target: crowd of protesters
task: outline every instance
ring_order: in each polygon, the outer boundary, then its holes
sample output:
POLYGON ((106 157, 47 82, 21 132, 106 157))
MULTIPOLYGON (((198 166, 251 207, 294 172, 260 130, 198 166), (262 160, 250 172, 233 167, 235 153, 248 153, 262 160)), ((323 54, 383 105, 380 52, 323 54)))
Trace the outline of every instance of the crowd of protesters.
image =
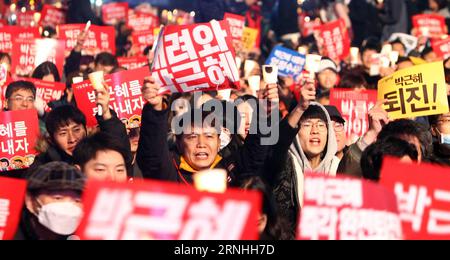
MULTIPOLYGON (((317 0, 305 1, 301 7, 296 1, 246 0, 236 4, 231 0, 198 0, 197 5, 196 22, 208 22, 213 19, 221 20, 226 11, 245 16, 247 25, 258 29, 261 33, 256 47, 250 51, 244 51, 237 46, 236 52, 243 65, 247 59, 255 61, 260 65, 250 73, 244 73, 244 66, 240 66, 241 88, 232 92, 230 101, 222 101, 216 90, 199 94, 190 93, 159 95, 161 87, 153 77, 145 78, 142 95, 145 102, 139 127, 127 127, 110 107, 110 93, 96 89, 96 102, 104 112, 97 116, 98 129, 87 128, 86 116, 79 109, 71 87, 72 79, 80 76, 87 80, 91 72, 100 71, 109 74, 123 70, 116 59, 121 56, 132 56, 133 42, 128 39, 132 32, 122 22, 116 26, 117 53, 99 53, 95 57, 82 54, 87 34, 80 34, 76 45, 65 60, 64 73, 60 75, 55 65, 49 62, 37 66, 30 77, 47 81, 67 83, 64 97, 49 104, 51 112, 43 112, 37 101, 35 85, 25 79, 9 83, 5 93, 4 111, 36 109, 39 113, 41 135, 38 147, 39 152, 30 168, 0 173, 4 176, 25 178, 28 182, 25 203, 16 239, 66 239, 74 233, 82 213, 81 196, 87 179, 127 182, 149 179, 176 182, 185 185, 192 185, 194 172, 212 169, 225 169, 228 174, 229 186, 247 190, 256 190, 263 193, 263 211, 258 222, 261 239, 295 239, 298 216, 303 204, 303 185, 306 173, 315 172, 331 176, 344 175, 379 182, 383 158, 390 156, 411 164, 431 163, 450 167, 450 113, 418 118, 391 120, 383 107, 386 101, 379 101, 367 114, 369 124, 367 132, 353 143, 347 139, 344 128, 347 122, 335 106, 329 106, 330 90, 339 87, 352 89, 356 92, 367 89, 377 89, 378 81, 398 70, 415 66, 419 58, 422 63, 439 61, 427 38, 419 37, 418 44, 410 50, 401 39, 391 38, 394 33, 412 34, 411 16, 421 13, 434 13, 445 17, 448 24, 450 17, 447 0, 353 0, 347 1, 317 0), (273 48, 280 45, 293 50, 306 49, 308 53, 320 53, 315 36, 302 37, 298 23, 299 11, 325 23, 342 18, 350 33, 353 47, 359 47, 358 65, 350 64, 350 59, 341 61, 323 57, 314 79, 281 77, 278 84, 266 84, 261 80, 261 90, 255 94, 249 86, 248 76, 262 75, 261 67, 273 48), (379 53, 387 43, 401 55, 396 65, 381 70, 380 75, 371 75, 371 55, 379 53), (279 140, 273 145, 263 145, 264 132, 251 130, 259 121, 274 118, 274 111, 279 119, 272 126, 279 130, 279 140), (198 113, 201 121, 181 121, 181 133, 171 128, 172 119, 198 113), (207 112, 203 107, 214 101, 220 102, 226 113, 207 112), (211 114, 224 120, 211 122, 206 120, 211 114), (264 100, 277 109, 261 105, 257 100, 264 100)), ((68 1, 67 23, 92 23, 102 25, 101 18, 91 9, 90 0, 68 1)), ((450 59, 443 62, 450 102, 450 59)), ((11 66, 11 57, 6 53, 0 53, 0 61, 11 66)), ((150 45, 141 55, 148 57, 151 65, 153 56, 150 45)), ((56 32, 55 28, 47 28, 47 32, 56 32)))

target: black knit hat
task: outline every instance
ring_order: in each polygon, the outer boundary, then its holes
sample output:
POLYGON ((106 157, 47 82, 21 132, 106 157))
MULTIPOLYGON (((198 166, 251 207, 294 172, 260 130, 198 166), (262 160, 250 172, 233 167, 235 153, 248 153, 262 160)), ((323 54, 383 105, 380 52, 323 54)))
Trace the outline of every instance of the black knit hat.
POLYGON ((29 174, 27 180, 28 178, 27 191, 30 192, 37 192, 43 190, 69 190, 82 192, 84 188, 85 182, 85 175, 79 170, 75 167, 63 162, 52 162, 41 166, 36 169, 29 174))

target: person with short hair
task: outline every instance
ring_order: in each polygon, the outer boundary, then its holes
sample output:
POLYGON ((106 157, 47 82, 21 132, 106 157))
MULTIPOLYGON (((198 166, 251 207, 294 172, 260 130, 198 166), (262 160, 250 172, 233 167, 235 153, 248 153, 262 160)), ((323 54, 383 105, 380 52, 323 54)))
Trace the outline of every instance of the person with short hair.
POLYGON ((33 83, 26 81, 20 80, 22 81, 17 81, 10 83, 7 87, 5 94, 5 98, 6 100, 4 109, 7 111, 17 111, 24 110, 35 109, 34 103, 36 99, 36 88, 33 83))

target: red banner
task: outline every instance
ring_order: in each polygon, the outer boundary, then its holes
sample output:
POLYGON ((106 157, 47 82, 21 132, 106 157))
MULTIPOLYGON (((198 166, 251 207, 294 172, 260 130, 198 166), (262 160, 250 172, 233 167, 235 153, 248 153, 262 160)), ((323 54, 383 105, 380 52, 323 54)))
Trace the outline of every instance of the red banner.
MULTIPOLYGON (((108 75, 105 76, 105 82, 109 85, 110 101, 110 108, 114 110, 122 121, 127 124, 140 125, 142 110, 144 103, 141 90, 143 85, 144 78, 150 76, 149 67, 143 67, 138 69, 128 71, 124 71, 108 75)), ((80 109, 86 116, 89 127, 98 125, 95 116, 99 111, 95 102, 96 97, 94 89, 89 80, 78 84, 73 85, 74 94, 80 109)))
POLYGON ((146 48, 153 45, 155 40, 154 30, 152 29, 150 30, 137 32, 133 32, 132 35, 133 49, 136 55, 143 55, 145 48, 146 48))
POLYGON ((330 96, 330 105, 335 106, 340 112, 342 116, 346 121, 345 126, 346 136, 353 142, 366 133, 369 127, 368 117, 367 116, 370 109, 375 106, 377 99, 377 90, 367 90, 359 92, 347 89, 331 89, 330 96))
MULTIPOLYGON (((25 78, 27 79, 23 79, 23 80, 32 82, 35 86, 36 88, 36 96, 42 99, 47 104, 52 101, 58 100, 62 99, 61 98, 64 94, 66 87, 67 86, 63 83, 57 82, 51 82, 30 78, 25 78)), ((46 104, 45 109, 46 112, 50 111, 50 109, 46 104)))
POLYGON ((35 14, 38 12, 32 11, 27 11, 25 12, 18 12, 17 15, 17 26, 24 28, 32 27, 36 27, 37 25, 36 21, 35 20, 35 14))
POLYGON ((374 183, 363 181, 359 179, 318 177, 320 176, 307 176, 305 180, 305 191, 304 195, 305 203, 302 209, 299 224, 298 239, 307 240, 385 240, 399 240, 403 238, 400 218, 394 193, 382 186, 374 183))
POLYGON ((124 3, 114 3, 104 4, 102 7, 102 14, 103 22, 108 25, 114 25, 121 21, 126 21, 128 17, 128 14, 129 6, 127 2, 122 2, 124 3))
POLYGON ((448 37, 445 39, 436 41, 432 41, 432 47, 437 56, 445 60, 449 58, 450 56, 450 37, 448 37))
MULTIPOLYGON (((22 207, 25 199, 26 185, 26 181, 22 180, 9 178, 5 178, 1 177, 0 180, 0 240, 11 240, 14 238, 19 222, 22 211, 22 207)), ((2 169, 4 163, 0 162, 2 169)))
POLYGON ((12 53, 13 41, 16 39, 35 39, 40 37, 39 30, 38 28, 24 28, 17 26, 5 26, 0 28, 0 51, 5 52, 10 54, 12 53))
POLYGON ((319 39, 317 40, 321 49, 321 55, 329 57, 334 60, 343 60, 349 56, 350 52, 350 43, 351 45, 349 34, 344 21, 341 19, 333 22, 327 23, 321 26, 317 27, 319 32, 319 39))
POLYGON ((404 164, 395 159, 388 158, 383 163, 383 168, 381 172, 381 183, 395 192, 397 196, 398 204, 403 225, 403 229, 406 239, 429 239, 431 240, 440 239, 450 240, 450 175, 449 177, 450 168, 446 168, 433 165, 421 164, 404 164))
POLYGON ((124 57, 119 57, 118 60, 119 66, 122 67, 126 68, 128 70, 132 70, 144 67, 144 66, 148 65, 148 61, 147 57, 132 57, 128 58, 124 57))
POLYGON ((413 16, 413 26, 416 32, 416 36, 423 36, 433 38, 439 38, 444 35, 448 33, 445 17, 439 15, 433 14, 423 14, 421 15, 417 15, 413 16))
POLYGON ((43 7, 41 13, 41 18, 39 24, 39 25, 43 27, 48 26, 52 26, 50 27, 56 28, 56 26, 61 24, 65 24, 66 20, 66 11, 63 9, 58 8, 54 6, 45 4, 43 7))
POLYGON ((228 23, 224 21, 219 22, 213 21, 209 23, 182 26, 167 26, 164 30, 156 51, 153 71, 152 75, 163 88, 163 92, 186 92, 216 90, 234 88, 239 88, 239 75, 235 60, 235 55, 228 23))
POLYGON ((253 240, 258 238, 257 229, 257 219, 261 206, 260 195, 254 192, 230 190, 223 194, 217 194, 201 193, 188 186, 161 182, 146 182, 130 184, 88 182, 83 198, 85 214, 77 234, 83 240, 194 240, 253 240))
POLYGON ((311 35, 313 35, 314 31, 322 25, 320 18, 314 19, 310 19, 312 18, 308 16, 303 13, 302 14, 298 16, 299 26, 300 29, 303 37, 307 37, 311 35))
MULTIPOLYGON (((94 56, 101 52, 107 52, 115 54, 116 50, 115 39, 115 31, 114 27, 108 26, 98 26, 92 25, 89 30, 88 35, 83 48, 83 53, 86 55, 90 55, 94 56)), ((59 38, 65 41, 66 56, 68 56, 77 43, 77 39, 79 35, 85 28, 86 24, 70 24, 66 25, 59 25, 59 38)))
POLYGON ((0 112, 0 146, 1 150, 0 155, 0 161, 2 161, 2 166, 7 166, 0 169, 2 171, 28 168, 34 161, 35 153, 36 155, 35 147, 39 132, 39 127, 37 114, 37 110, 27 110, 25 111, 6 111, 0 112))
POLYGON ((12 68, 11 72, 17 76, 29 76, 35 68, 44 62, 49 61, 55 64, 60 74, 63 75, 64 55, 64 42, 54 39, 44 38, 46 39, 25 40, 19 39, 15 40, 12 52, 12 68))
POLYGON ((241 44, 245 25, 245 17, 243 16, 238 15, 230 13, 225 13, 224 18, 224 20, 228 22, 229 23, 231 35, 234 43, 237 44, 241 44))
POLYGON ((127 22, 127 26, 131 28, 134 31, 147 31, 160 25, 159 20, 159 19, 156 15, 148 13, 136 12, 129 12, 128 20, 127 22))

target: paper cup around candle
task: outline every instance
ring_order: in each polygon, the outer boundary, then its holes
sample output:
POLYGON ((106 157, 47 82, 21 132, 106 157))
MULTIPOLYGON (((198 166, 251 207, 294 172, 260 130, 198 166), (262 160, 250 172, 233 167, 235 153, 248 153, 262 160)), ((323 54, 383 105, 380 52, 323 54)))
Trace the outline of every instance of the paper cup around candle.
POLYGON ((231 89, 227 89, 225 90, 219 90, 218 92, 218 96, 219 94, 222 98, 224 100, 228 102, 230 101, 231 93, 231 89))
POLYGON ((381 57, 381 63, 383 68, 389 68, 390 66, 390 59, 385 56, 381 57))
POLYGON ((359 62, 359 48, 355 47, 353 47, 350 49, 351 57, 351 64, 354 65, 358 64, 359 62))
POLYGON ((301 46, 298 48, 298 52, 303 55, 307 55, 308 54, 308 50, 307 47, 301 46))
POLYGON ((383 46, 381 53, 384 55, 388 56, 392 51, 392 46, 391 44, 387 44, 383 46))
POLYGON ((255 61, 251 60, 246 60, 244 64, 244 70, 245 78, 248 78, 256 67, 257 67, 257 63, 255 61))
POLYGON ((258 92, 260 89, 261 81, 261 77, 256 75, 254 76, 250 76, 248 79, 249 86, 251 90, 253 95, 256 97, 258 92))
POLYGON ((196 173, 193 175, 194 185, 198 191, 202 191, 216 193, 222 193, 226 192, 227 186, 227 173, 225 170, 217 169, 212 169, 214 170, 209 170, 196 173))
POLYGON ((76 84, 80 83, 84 81, 84 78, 82 77, 73 77, 72 79, 72 83, 75 84, 76 84))
POLYGON ((98 72, 94 72, 88 75, 90 81, 92 85, 95 90, 100 90, 104 89, 103 82, 104 84, 104 72, 102 71, 96 71, 98 72))
POLYGON ((269 65, 264 65, 263 68, 263 78, 265 83, 270 84, 277 84, 278 82, 278 68, 277 66, 269 65))
POLYGON ((236 65, 238 69, 238 71, 241 67, 242 63, 242 59, 238 57, 236 57, 235 62, 236 60, 236 65))
POLYGON ((310 55, 306 55, 306 70, 310 72, 310 78, 314 78, 316 72, 317 74, 320 68, 320 63, 322 58, 320 55, 312 54, 308 54, 310 55))
POLYGON ((393 51, 389 54, 389 58, 392 66, 395 66, 399 58, 399 52, 395 51, 393 51))

